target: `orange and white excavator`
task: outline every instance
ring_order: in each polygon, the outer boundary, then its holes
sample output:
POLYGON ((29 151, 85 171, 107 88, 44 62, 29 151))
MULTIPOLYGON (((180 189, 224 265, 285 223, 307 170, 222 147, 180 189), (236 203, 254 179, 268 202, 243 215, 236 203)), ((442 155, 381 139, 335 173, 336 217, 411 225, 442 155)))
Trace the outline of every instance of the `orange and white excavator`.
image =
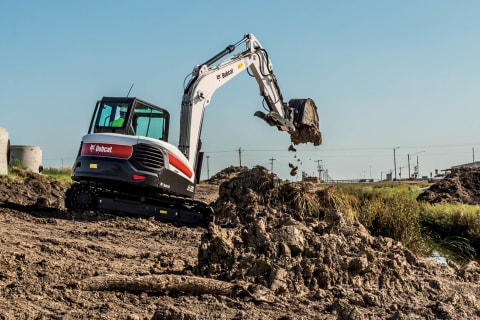
POLYGON ((254 114, 280 130, 289 133, 293 144, 306 143, 321 144, 317 110, 313 99, 291 99, 288 104, 284 102, 267 52, 253 34, 246 34, 243 39, 220 52, 207 61, 195 67, 185 87, 181 105, 179 147, 168 143, 169 111, 137 98, 121 97, 103 97, 96 105, 88 132, 82 139, 80 149, 73 168, 72 177, 75 181, 66 193, 65 205, 70 210, 120 212, 157 217, 163 220, 192 225, 205 225, 214 218, 210 207, 205 203, 194 199, 196 185, 200 178, 203 154, 200 150, 202 123, 205 110, 216 90, 243 71, 248 70, 258 83, 266 112, 258 111, 254 114), (247 49, 237 54, 233 52, 244 42, 247 49), (219 59, 232 55, 220 63, 219 59))

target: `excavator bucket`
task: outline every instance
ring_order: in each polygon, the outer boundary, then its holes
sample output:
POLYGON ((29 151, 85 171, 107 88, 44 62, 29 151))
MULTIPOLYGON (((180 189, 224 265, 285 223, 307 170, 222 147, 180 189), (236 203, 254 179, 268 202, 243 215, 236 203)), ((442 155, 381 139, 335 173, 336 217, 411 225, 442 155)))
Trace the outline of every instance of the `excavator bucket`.
POLYGON ((294 131, 290 131, 291 140, 293 144, 307 143, 310 142, 317 146, 322 143, 322 136, 319 127, 319 120, 316 106, 313 100, 309 98, 305 99, 291 99, 288 104, 289 109, 294 112, 293 118, 295 129, 294 131))

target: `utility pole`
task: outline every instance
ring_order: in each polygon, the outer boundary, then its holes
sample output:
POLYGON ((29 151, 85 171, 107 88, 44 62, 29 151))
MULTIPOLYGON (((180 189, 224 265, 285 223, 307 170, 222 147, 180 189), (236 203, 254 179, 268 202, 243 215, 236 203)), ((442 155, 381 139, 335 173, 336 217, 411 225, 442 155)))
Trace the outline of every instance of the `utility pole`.
MULTIPOLYGON (((407 154, 408 164, 408 179, 412 178, 411 177, 410 166, 410 154, 407 154)), ((417 158, 418 160, 418 155, 417 158)))
POLYGON ((474 148, 472 148, 472 165, 475 166, 475 155, 474 148))
POLYGON ((418 170, 418 154, 425 152, 427 151, 423 150, 418 152, 417 152, 411 155, 410 154, 406 155, 408 156, 408 170, 409 174, 408 178, 410 179, 411 178, 410 167, 410 157, 416 155, 417 155, 417 165, 415 170, 414 171, 415 179, 417 178, 418 170))
POLYGON ((240 146, 238 150, 239 156, 239 162, 240 166, 242 166, 241 155, 241 148, 240 146))
POLYGON ((394 181, 398 180, 397 179, 397 173, 396 158, 396 149, 400 148, 398 147, 394 148, 393 147, 394 159, 394 168, 395 176, 394 181))
POLYGON ((322 176, 323 166, 319 164, 321 163, 319 162, 322 162, 322 160, 315 160, 315 161, 317 164, 318 177, 320 181, 323 181, 322 176))
POLYGON ((273 158, 273 156, 270 160, 271 168, 271 174, 273 174, 273 164, 276 159, 273 158))
POLYGON ((417 154, 417 158, 416 160, 417 164, 415 172, 415 177, 417 180, 417 175, 419 175, 419 163, 418 156, 417 154))

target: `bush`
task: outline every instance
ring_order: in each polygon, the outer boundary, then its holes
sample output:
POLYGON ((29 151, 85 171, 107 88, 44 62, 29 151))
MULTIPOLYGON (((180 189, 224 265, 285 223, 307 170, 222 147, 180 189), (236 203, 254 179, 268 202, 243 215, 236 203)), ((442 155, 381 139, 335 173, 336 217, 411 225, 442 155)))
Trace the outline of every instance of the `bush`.
POLYGON ((412 192, 399 189, 395 190, 389 188, 385 189, 360 190, 359 195, 360 204, 358 210, 358 217, 360 222, 366 226, 373 235, 390 237, 401 242, 407 247, 413 250, 417 250, 423 245, 423 240, 419 216, 420 216, 420 206, 415 199, 416 195, 412 192))

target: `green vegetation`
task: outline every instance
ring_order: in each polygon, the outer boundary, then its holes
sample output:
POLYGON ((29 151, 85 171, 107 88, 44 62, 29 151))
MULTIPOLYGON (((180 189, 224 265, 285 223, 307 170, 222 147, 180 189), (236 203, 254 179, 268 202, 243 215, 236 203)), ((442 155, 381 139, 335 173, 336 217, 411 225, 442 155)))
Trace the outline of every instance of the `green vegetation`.
POLYGON ((480 259, 480 206, 449 204, 433 204, 417 202, 416 198, 422 191, 420 186, 404 184, 381 185, 377 186, 358 186, 338 187, 356 197, 358 201, 355 211, 358 219, 373 235, 390 237, 400 242, 411 250, 424 255, 430 255, 434 252, 438 252, 447 259, 459 262, 475 259, 480 259))
MULTIPOLYGON (((23 180, 35 174, 28 170, 24 168, 21 162, 17 162, 13 165, 8 167, 8 174, 0 178, 7 180, 16 179, 23 180)), ((47 168, 42 171, 41 175, 45 177, 50 180, 54 180, 71 182, 71 169, 47 168)))
POLYGON ((71 181, 71 176, 72 170, 69 168, 62 168, 64 169, 56 168, 45 168, 42 172, 43 175, 46 175, 51 177, 57 180, 64 181, 71 181))
MULTIPOLYGON (((372 235, 390 237, 401 242, 410 249, 418 252, 423 249, 425 240, 421 232, 420 213, 420 209, 421 205, 416 201, 417 192, 410 187, 405 185, 380 185, 376 187, 369 186, 363 187, 347 187, 346 190, 358 199, 358 203, 355 209, 359 221, 370 231, 372 235)), ((420 190, 417 186, 416 190, 420 190)))
POLYGON ((443 255, 453 260, 461 261, 475 259, 480 259, 480 206, 476 205, 454 204, 422 204, 420 215, 424 234, 428 235, 431 240, 432 247, 443 255))

